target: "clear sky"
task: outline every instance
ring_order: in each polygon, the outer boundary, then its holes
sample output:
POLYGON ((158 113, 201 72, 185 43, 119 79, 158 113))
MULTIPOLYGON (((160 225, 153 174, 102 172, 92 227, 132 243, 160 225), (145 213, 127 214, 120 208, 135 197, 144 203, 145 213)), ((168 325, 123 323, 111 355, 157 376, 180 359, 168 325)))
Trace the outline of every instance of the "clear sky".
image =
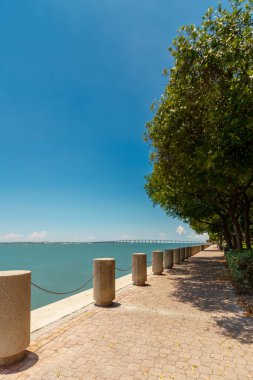
POLYGON ((0 126, 1 130, 0 147, 0 172, 1 176, 0 197, 0 241, 31 240, 70 241, 105 240, 132 238, 176 239, 190 240, 194 234, 187 225, 176 219, 169 218, 157 207, 153 207, 144 190, 144 175, 149 173, 148 146, 142 141, 146 123, 151 117, 150 104, 162 94, 165 82, 161 72, 172 64, 167 49, 182 24, 199 23, 204 12, 211 5, 217 5, 217 1, 205 0, 1 0, 0 5, 0 126))

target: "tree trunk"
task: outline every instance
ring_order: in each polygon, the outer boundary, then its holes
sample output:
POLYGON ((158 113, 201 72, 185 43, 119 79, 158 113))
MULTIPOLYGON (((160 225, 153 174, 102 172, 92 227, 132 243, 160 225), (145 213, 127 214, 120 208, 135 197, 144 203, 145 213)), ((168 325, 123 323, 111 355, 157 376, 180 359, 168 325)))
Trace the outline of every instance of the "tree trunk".
POLYGON ((243 196, 243 212, 244 230, 245 240, 246 246, 248 250, 251 250, 250 231, 250 209, 250 201, 246 193, 244 193, 243 196))
POLYGON ((236 249, 236 239, 235 235, 232 235, 232 241, 233 247, 232 245, 233 249, 236 249))
POLYGON ((226 231, 224 228, 224 233, 228 248, 228 249, 232 249, 233 246, 231 236, 229 232, 227 227, 226 226, 226 231))
POLYGON ((232 212, 231 211, 230 215, 233 226, 235 231, 236 239, 236 247, 238 250, 242 250, 242 235, 240 226, 238 220, 232 212))
POLYGON ((249 209, 245 208, 244 211, 244 227, 245 241, 247 249, 251 250, 250 235, 250 222, 249 213, 249 209))
POLYGON ((228 229, 227 224, 226 222, 223 222, 223 228, 225 239, 226 240, 228 249, 232 249, 232 242, 231 235, 228 229))
POLYGON ((231 219, 232 224, 235 232, 236 240, 236 247, 238 250, 242 250, 242 234, 240 226, 238 219, 235 214, 236 207, 238 206, 238 190, 236 186, 233 191, 233 195, 231 205, 229 209, 227 210, 229 215, 231 219))

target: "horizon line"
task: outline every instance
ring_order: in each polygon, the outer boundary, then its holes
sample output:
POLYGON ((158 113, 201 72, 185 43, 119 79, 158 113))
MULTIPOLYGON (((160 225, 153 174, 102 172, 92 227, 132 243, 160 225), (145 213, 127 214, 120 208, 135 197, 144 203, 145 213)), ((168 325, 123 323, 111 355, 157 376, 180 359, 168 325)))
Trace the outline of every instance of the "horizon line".
POLYGON ((203 241, 201 240, 187 240, 167 239, 169 240, 163 239, 128 239, 117 239, 115 240, 111 240, 89 241, 38 241, 0 241, 0 244, 53 244, 75 244, 73 243, 79 244, 83 243, 86 244, 107 243, 199 243, 203 241))

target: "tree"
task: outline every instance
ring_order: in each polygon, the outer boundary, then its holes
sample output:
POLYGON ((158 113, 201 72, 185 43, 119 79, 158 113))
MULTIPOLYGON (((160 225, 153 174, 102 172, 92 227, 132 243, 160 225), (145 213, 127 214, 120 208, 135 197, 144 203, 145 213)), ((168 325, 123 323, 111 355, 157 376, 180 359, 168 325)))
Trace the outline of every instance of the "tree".
POLYGON ((253 193, 253 36, 252 0, 244 1, 231 1, 231 9, 224 9, 220 6, 215 12, 211 7, 204 16, 201 26, 197 27, 193 25, 182 27, 179 34, 173 42, 173 47, 169 49, 174 58, 175 66, 164 74, 168 76, 168 83, 161 98, 153 107, 155 114, 152 121, 148 123, 146 137, 152 146, 151 159, 153 166, 153 172, 146 177, 146 191, 155 204, 159 204, 171 215, 196 223, 205 220, 207 227, 218 223, 223 234, 229 240, 230 228, 235 236, 237 248, 242 248, 243 238, 250 249, 251 222, 253 193))

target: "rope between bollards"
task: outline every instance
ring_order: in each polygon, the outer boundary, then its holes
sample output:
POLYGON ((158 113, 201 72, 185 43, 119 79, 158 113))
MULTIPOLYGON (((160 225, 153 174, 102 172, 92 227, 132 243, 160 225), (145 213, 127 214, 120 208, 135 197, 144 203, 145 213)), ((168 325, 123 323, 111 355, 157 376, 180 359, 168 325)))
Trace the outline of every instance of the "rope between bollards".
POLYGON ((96 273, 89 278, 87 282, 86 282, 81 286, 74 290, 67 292, 57 292, 46 289, 32 282, 31 281, 31 285, 32 285, 38 289, 51 294, 61 295, 65 295, 74 293, 83 288, 94 278, 96 273))

